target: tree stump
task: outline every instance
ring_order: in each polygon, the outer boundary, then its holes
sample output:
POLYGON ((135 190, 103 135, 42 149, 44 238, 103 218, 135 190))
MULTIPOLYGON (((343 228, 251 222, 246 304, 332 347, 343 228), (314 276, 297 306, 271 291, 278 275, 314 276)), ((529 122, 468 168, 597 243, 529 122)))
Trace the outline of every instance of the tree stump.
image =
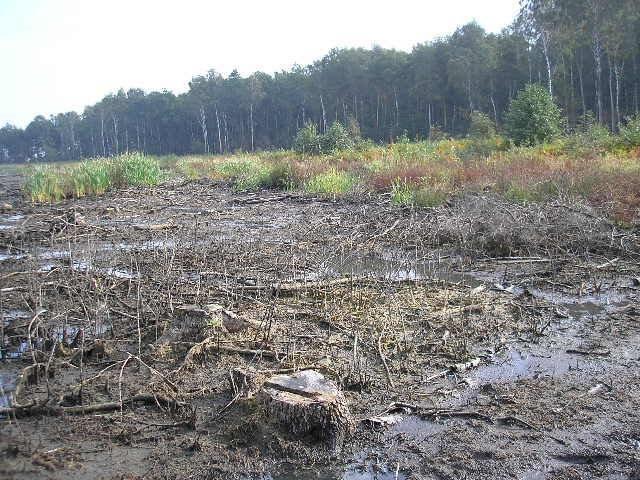
POLYGON ((206 306, 190 305, 185 305, 176 308, 175 315, 165 333, 159 340, 159 344, 170 342, 191 342, 198 343, 218 332, 223 333, 237 333, 255 326, 252 322, 232 312, 217 304, 204 305, 206 306))
POLYGON ((238 395, 241 399, 248 399, 253 398, 256 393, 261 389, 265 381, 265 376, 254 369, 250 367, 245 369, 239 368, 235 368, 231 371, 230 376, 231 385, 234 395, 238 395))
POLYGON ((339 449, 345 438, 353 430, 353 423, 344 397, 336 385, 318 372, 311 370, 306 370, 290 375, 276 375, 266 380, 259 396, 270 416, 284 426, 294 435, 308 435, 325 442, 332 449, 339 449))

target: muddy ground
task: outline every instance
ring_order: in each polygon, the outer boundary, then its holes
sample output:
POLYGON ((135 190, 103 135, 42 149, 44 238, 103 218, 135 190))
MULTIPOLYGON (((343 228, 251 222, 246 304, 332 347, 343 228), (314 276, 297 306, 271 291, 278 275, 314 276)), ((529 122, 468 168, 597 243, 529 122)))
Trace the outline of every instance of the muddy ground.
POLYGON ((415 210, 392 206, 385 197, 332 200, 279 192, 237 193, 217 183, 173 181, 155 189, 130 189, 54 205, 33 205, 21 199, 19 177, 4 176, 0 194, 0 315, 2 319, 0 478, 418 479, 501 478, 537 479, 640 478, 640 265, 640 230, 619 228, 585 205, 559 201, 526 206, 510 204, 488 192, 456 198, 440 208, 415 210), (262 376, 313 368, 337 383, 345 394, 356 428, 339 449, 333 449, 312 435, 298 439, 268 416, 259 400, 241 398, 230 379, 235 368, 254 370, 262 376), (241 320, 238 329, 223 323, 191 321, 188 306, 217 304, 241 320))

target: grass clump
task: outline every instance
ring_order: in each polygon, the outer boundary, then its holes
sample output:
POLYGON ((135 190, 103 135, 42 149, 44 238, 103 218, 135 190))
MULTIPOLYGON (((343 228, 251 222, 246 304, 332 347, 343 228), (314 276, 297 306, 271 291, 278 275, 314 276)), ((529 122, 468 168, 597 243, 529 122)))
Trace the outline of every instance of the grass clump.
POLYGON ((138 153, 124 154, 117 157, 111 161, 113 182, 118 186, 150 186, 158 184, 163 178, 162 170, 157 159, 138 153))
POLYGON ((113 178, 112 167, 109 161, 101 161, 95 160, 81 163, 77 168, 73 169, 71 177, 70 177, 74 187, 74 196, 79 197, 90 194, 96 195, 100 195, 106 192, 111 186, 113 182, 113 178))
POLYGON ((417 207, 432 208, 441 205, 449 198, 449 193, 438 188, 432 188, 424 186, 415 191, 414 196, 414 205, 417 207))
POLYGON ((407 206, 414 204, 415 196, 415 190, 408 184, 406 180, 396 179, 392 185, 391 196, 391 202, 396 205, 407 206))
POLYGON ((131 153, 108 159, 103 158, 90 160, 77 164, 57 166, 48 164, 35 165, 26 171, 25 191, 33 202, 56 202, 65 198, 80 197, 88 195, 101 195, 110 189, 128 186, 149 186, 158 184, 164 176, 157 160, 139 153, 131 153))
POLYGON ((240 191, 254 191, 270 186, 270 169, 265 163, 257 159, 245 158, 235 159, 231 159, 225 160, 218 164, 215 171, 219 177, 232 183, 234 189, 240 191))
POLYGON ((334 168, 332 168, 327 171, 319 174, 311 178, 305 185, 305 190, 310 193, 317 194, 340 195, 346 194, 352 190, 355 184, 355 180, 353 176, 343 171, 340 171, 334 168))
POLYGON ((64 198, 63 180, 59 170, 49 165, 36 165, 28 171, 24 188, 33 202, 41 202, 58 201, 64 198))

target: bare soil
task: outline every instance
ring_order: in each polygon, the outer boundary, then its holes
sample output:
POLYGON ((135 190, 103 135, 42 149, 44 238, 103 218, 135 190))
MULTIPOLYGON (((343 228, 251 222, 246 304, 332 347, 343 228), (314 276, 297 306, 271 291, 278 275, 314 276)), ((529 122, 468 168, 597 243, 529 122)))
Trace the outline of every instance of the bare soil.
POLYGON ((415 210, 392 206, 385 197, 332 200, 281 192, 237 193, 218 183, 174 181, 153 189, 129 189, 54 205, 33 205, 20 198, 20 177, 2 177, 0 223, 0 307, 2 347, 0 366, 0 478, 376 479, 537 479, 640 478, 640 230, 620 228, 586 205, 557 201, 545 204, 515 205, 489 193, 458 197, 440 208, 415 210), (340 385, 357 428, 339 449, 331 449, 312 435, 297 438, 270 417, 258 400, 241 398, 231 378, 235 369, 253 369, 263 376, 313 368, 340 385), (185 306, 218 304, 241 320, 241 328, 194 322, 185 317, 185 306))

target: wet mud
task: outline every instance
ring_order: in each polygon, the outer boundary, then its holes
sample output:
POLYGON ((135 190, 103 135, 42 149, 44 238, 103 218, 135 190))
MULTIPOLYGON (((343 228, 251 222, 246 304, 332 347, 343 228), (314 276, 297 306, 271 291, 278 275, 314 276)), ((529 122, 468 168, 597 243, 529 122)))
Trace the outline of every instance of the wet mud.
POLYGON ((392 206, 383 198, 324 199, 289 193, 236 193, 217 183, 174 181, 154 189, 130 189, 54 205, 33 205, 21 199, 16 177, 0 195, 12 208, 0 215, 0 316, 1 324, 0 399, 0 475, 9 478, 98 478, 383 479, 516 478, 521 479, 640 478, 640 284, 640 231, 616 226, 584 204, 513 205, 489 194, 460 197, 437 209, 411 210, 392 206), (237 369, 252 369, 265 376, 314 368, 337 384, 346 398, 356 428, 339 449, 329 449, 311 435, 295 436, 269 417, 258 400, 239 396, 231 374, 237 369), (225 310, 236 323, 193 320, 185 315, 213 304, 225 310))

